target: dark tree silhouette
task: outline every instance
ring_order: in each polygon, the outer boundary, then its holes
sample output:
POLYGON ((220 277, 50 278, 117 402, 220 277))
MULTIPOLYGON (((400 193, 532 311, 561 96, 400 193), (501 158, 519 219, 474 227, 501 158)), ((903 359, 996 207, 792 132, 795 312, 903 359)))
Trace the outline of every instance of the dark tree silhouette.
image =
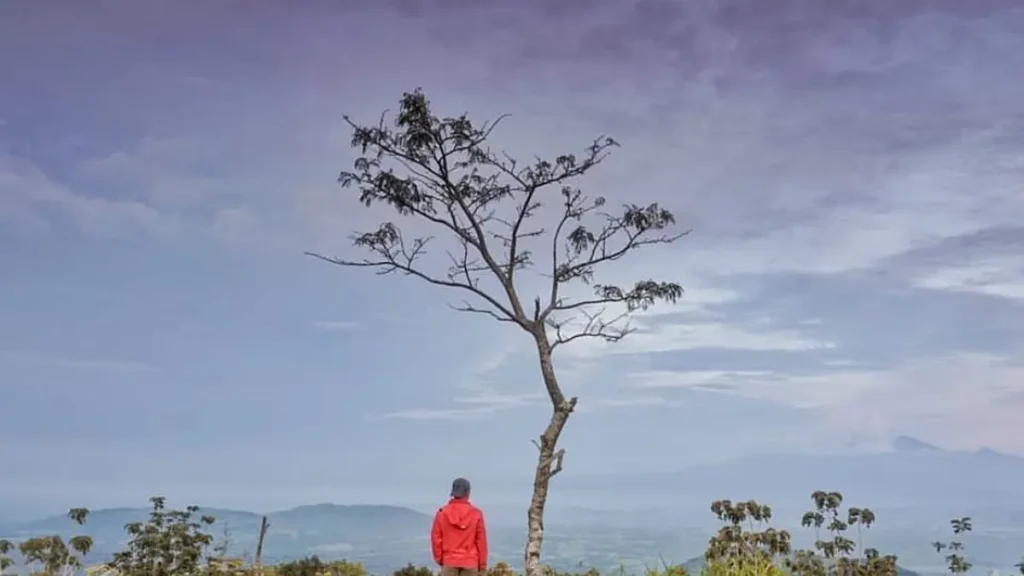
POLYGON ((664 232, 676 222, 673 214, 657 205, 626 204, 614 212, 606 210, 604 198, 587 196, 573 183, 603 161, 616 143, 612 138, 598 138, 579 156, 569 154, 525 164, 489 147, 488 139, 503 117, 477 126, 466 115, 438 118, 421 90, 403 94, 397 115, 389 124, 383 115, 376 125, 362 126, 345 117, 354 133, 350 144, 360 152, 352 170, 342 172, 339 181, 344 188, 354 189, 365 206, 378 202, 392 206, 399 216, 418 221, 449 240, 447 269, 424 261, 428 248, 437 245, 433 236, 412 234, 389 221, 374 230, 354 235, 354 245, 369 254, 363 260, 308 254, 340 266, 368 268, 380 274, 403 273, 434 285, 448 287, 470 298, 453 309, 486 316, 521 328, 536 346, 543 382, 552 406, 550 421, 536 443, 539 453, 528 519, 528 538, 525 553, 526 576, 540 576, 544 510, 550 479, 561 470, 564 451, 556 446, 562 431, 578 400, 566 397, 558 383, 551 355, 561 345, 587 338, 616 342, 629 333, 628 314, 661 300, 673 302, 683 294, 680 284, 643 279, 630 286, 595 283, 598 269, 643 247, 671 243, 683 236, 664 232), (536 298, 527 298, 519 274, 527 269, 542 269, 547 286, 536 298), (576 283, 588 286, 592 295, 576 299, 567 294, 566 286, 576 283), (603 313, 609 304, 620 309, 607 316, 603 313))

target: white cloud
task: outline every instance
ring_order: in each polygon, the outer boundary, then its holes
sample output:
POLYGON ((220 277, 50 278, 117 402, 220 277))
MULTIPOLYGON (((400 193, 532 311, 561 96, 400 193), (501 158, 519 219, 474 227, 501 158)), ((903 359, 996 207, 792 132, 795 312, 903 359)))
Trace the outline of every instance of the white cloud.
POLYGON ((199 204, 212 195, 230 190, 225 184, 204 174, 210 172, 204 165, 217 156, 217 152, 206 139, 193 139, 181 137, 164 139, 148 137, 139 142, 131 151, 117 151, 102 156, 87 159, 79 164, 75 173, 77 182, 89 186, 102 186, 110 198, 131 201, 143 202, 156 208, 178 208, 199 204))
POLYGON ((1024 299, 1024 256, 1020 255, 989 256, 964 265, 942 268, 925 273, 912 281, 915 286, 928 289, 975 293, 1012 299, 1024 299))
POLYGON ((505 391, 498 388, 497 381, 502 380, 500 371, 506 370, 510 361, 520 357, 520 351, 527 349, 513 346, 499 346, 472 362, 462 372, 462 382, 457 386, 459 393, 452 398, 450 402, 461 406, 453 408, 412 408, 389 413, 383 417, 425 420, 448 420, 481 419, 503 411, 536 404, 547 399, 538 378, 536 382, 531 382, 530 391, 505 391))
POLYGON ((382 418, 392 418, 418 420, 474 420, 483 419, 496 413, 502 407, 487 406, 464 409, 427 409, 423 408, 398 411, 385 414, 382 418))
POLYGON ((797 331, 776 329, 750 330, 723 322, 681 323, 654 325, 646 325, 634 320, 637 331, 618 342, 611 343, 593 339, 583 339, 566 346, 564 356, 590 358, 604 356, 608 354, 637 354, 674 352, 705 349, 722 349, 764 351, 803 351, 835 348, 835 343, 808 338, 797 331))
POLYGON ((52 367, 81 370, 120 373, 151 373, 159 371, 159 369, 146 363, 130 361, 114 360, 81 359, 43 355, 30 352, 15 350, 0 351, 0 360, 19 362, 52 367))
POLYGON ((945 446, 968 449, 986 446, 1017 452, 1024 452, 1024 423, 1019 416, 1024 407, 1024 368, 1007 363, 1007 359, 993 355, 964 353, 910 362, 892 369, 850 370, 808 376, 771 372, 686 371, 639 372, 630 375, 627 385, 639 388, 691 387, 762 400, 811 411, 819 415, 824 426, 867 438, 909 433, 929 438, 945 446))
POLYGON ((594 397, 587 396, 581 399, 577 409, 580 412, 592 412, 607 409, 645 408, 656 407, 676 406, 680 402, 654 395, 605 397, 598 396, 594 397))
POLYGON ((736 386, 760 383, 771 379, 773 373, 762 371, 730 371, 708 370, 677 372, 678 371, 657 370, 653 371, 634 372, 628 375, 626 381, 627 387, 640 389, 677 388, 698 388, 710 391, 720 390, 727 391, 736 386))
POLYGON ((174 228, 174 223, 165 218, 154 208, 142 202, 116 200, 101 196, 89 196, 76 193, 63 184, 53 181, 37 166, 29 160, 0 152, 0 217, 16 220, 45 220, 54 213, 70 218, 81 229, 89 233, 101 236, 117 235, 127 228, 141 229, 157 235, 165 234, 174 228))
POLYGON ((79 157, 69 173, 58 178, 30 159, 0 150, 0 221, 7 220, 25 227, 44 228, 55 220, 66 219, 82 233, 101 237, 128 237, 140 233, 160 238, 168 238, 201 235, 231 245, 252 245, 262 247, 279 240, 264 219, 268 215, 258 196, 249 192, 245 174, 218 167, 224 154, 202 139, 180 137, 168 139, 144 138, 134 149, 93 157, 79 157), (229 172, 232 176, 208 176, 219 171, 229 172))
POLYGON ((483 419, 505 410, 531 405, 545 397, 543 393, 513 394, 500 393, 481 387, 471 395, 456 397, 452 401, 456 403, 470 406, 462 408, 417 408, 401 410, 384 414, 383 418, 395 418, 421 420, 470 420, 483 419))

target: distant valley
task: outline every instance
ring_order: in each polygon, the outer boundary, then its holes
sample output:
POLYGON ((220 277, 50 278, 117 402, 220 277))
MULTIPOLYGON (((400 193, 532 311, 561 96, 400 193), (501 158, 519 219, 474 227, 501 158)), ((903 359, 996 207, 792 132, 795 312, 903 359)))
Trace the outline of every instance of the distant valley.
MULTIPOLYGON (((873 508, 879 520, 864 536, 865 544, 899 556, 901 566, 922 574, 942 573, 941 559, 930 546, 934 540, 949 540, 948 519, 955 516, 973 516, 975 530, 964 539, 975 569, 1011 571, 1024 550, 1024 459, 991 451, 963 452, 946 451, 911 438, 900 438, 889 452, 868 454, 762 456, 656 474, 573 475, 569 470, 556 481, 546 528, 545 561, 561 569, 626 567, 638 569, 665 561, 684 562, 700 556, 717 525, 708 508, 712 499, 755 499, 774 506, 774 525, 791 530, 797 546, 809 546, 814 533, 798 526, 801 513, 810 505, 809 494, 815 489, 838 490, 846 496, 846 504, 873 508), (593 501, 613 502, 617 509, 580 505, 593 501)), ((265 557, 272 562, 316 554, 325 559, 344 558, 364 562, 373 573, 386 573, 407 563, 431 565, 427 541, 432 515, 405 507, 319 504, 270 513, 265 557)), ((93 510, 84 531, 97 541, 92 558, 99 562, 124 545, 124 524, 146 519, 148 511, 139 507, 93 510)), ((204 508, 202 512, 218 518, 211 531, 219 541, 227 528, 231 555, 244 556, 253 552, 261 515, 253 512, 204 508)), ((518 566, 524 542, 517 511, 502 522, 493 522, 490 529, 494 560, 505 560, 518 566)), ((66 536, 76 532, 65 517, 57 517, 34 521, 0 524, 0 537, 14 539, 56 533, 66 536)))

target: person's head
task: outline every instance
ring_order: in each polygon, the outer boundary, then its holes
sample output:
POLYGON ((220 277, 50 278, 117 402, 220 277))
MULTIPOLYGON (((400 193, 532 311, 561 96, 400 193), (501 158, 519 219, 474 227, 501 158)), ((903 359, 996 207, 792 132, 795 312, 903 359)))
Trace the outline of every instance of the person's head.
POLYGON ((469 497, 471 489, 470 482, 464 478, 457 478, 452 482, 451 497, 458 499, 466 499, 469 497))

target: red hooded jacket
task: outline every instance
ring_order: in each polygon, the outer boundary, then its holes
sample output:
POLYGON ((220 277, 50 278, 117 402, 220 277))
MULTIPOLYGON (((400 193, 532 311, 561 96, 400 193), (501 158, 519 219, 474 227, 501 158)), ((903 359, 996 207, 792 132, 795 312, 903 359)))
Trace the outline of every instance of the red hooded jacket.
POLYGON ((440 566, 472 569, 485 571, 488 564, 488 550, 485 524, 482 512, 467 500, 454 498, 437 511, 431 531, 431 546, 434 559, 440 566))

